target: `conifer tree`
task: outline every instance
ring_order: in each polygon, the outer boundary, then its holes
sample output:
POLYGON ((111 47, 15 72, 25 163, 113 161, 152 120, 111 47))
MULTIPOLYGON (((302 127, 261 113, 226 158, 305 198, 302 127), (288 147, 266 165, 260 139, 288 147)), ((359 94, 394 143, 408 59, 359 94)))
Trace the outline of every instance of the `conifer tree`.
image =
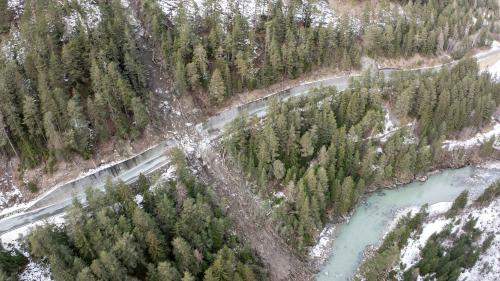
POLYGON ((226 90, 223 79, 222 78, 221 72, 217 68, 213 73, 210 82, 209 89, 209 93, 211 101, 214 104, 219 104, 224 98, 226 90))

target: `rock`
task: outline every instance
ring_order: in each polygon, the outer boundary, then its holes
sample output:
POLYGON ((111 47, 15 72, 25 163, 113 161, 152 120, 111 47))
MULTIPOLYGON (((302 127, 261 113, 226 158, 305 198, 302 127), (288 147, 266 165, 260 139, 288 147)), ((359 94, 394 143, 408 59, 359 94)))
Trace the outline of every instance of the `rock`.
POLYGON ((428 177, 427 175, 421 175, 423 176, 418 176, 416 179, 421 182, 423 182, 427 181, 428 177))

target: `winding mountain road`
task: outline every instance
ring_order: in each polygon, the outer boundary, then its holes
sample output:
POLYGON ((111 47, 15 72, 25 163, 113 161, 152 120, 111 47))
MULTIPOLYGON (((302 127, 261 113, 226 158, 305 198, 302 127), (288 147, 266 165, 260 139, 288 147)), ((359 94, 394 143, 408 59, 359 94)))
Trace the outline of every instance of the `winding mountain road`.
MULTIPOLYGON (((170 149, 180 144, 180 139, 173 138, 164 141, 158 145, 128 159, 106 168, 98 170, 94 173, 59 186, 55 187, 34 200, 14 210, 0 212, 0 234, 12 231, 23 226, 63 213, 75 197, 85 202, 85 190, 90 187, 103 189, 107 179, 114 181, 120 180, 129 183, 135 181, 140 174, 148 174, 168 165, 169 161, 165 153, 170 149)), ((211 117, 205 122, 196 126, 197 131, 205 138, 217 138, 224 126, 233 120, 242 112, 265 116, 267 101, 272 95, 284 100, 291 97, 305 95, 312 89, 327 86, 336 86, 339 91, 347 88, 349 79, 359 77, 359 73, 344 76, 330 77, 325 79, 303 83, 298 86, 287 89, 241 105, 224 110, 211 117)), ((484 68, 500 60, 500 45, 476 55, 481 67, 484 68)), ((412 71, 436 69, 456 63, 452 62, 448 64, 418 69, 409 69, 412 71)), ((398 69, 381 69, 387 76, 398 69)))

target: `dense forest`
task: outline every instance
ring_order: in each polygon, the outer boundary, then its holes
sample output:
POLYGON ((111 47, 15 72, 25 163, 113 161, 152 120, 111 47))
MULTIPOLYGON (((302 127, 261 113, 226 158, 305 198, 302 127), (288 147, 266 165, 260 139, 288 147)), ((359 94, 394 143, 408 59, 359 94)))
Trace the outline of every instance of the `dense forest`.
MULTIPOLYGON (((168 71, 177 93, 193 93, 203 105, 218 104, 236 93, 261 87, 300 76, 318 69, 350 70, 359 68, 361 55, 392 57, 409 56, 413 54, 436 55, 446 52, 462 55, 471 48, 489 44, 491 32, 496 32, 494 21, 498 16, 498 3, 494 1, 382 1, 375 10, 367 1, 361 18, 336 14, 329 10, 326 2, 318 0, 284 2, 280 0, 264 1, 168 1, 146 0, 132 3, 138 7, 137 15, 152 38, 157 56, 168 71)), ((8 0, 0 0, 0 41, 2 48, 0 60, 0 150, 4 155, 18 156, 26 168, 45 162, 49 172, 55 160, 65 159, 76 153, 86 158, 95 152, 97 145, 113 137, 134 139, 139 136, 149 122, 148 93, 145 83, 144 65, 137 52, 137 41, 131 29, 127 15, 133 11, 124 10, 120 1, 79 1, 31 0, 23 1, 21 8, 10 7, 8 0)))
POLYGON ((406 0, 399 1, 391 1, 403 5, 390 8, 389 2, 383 0, 374 14, 370 1, 366 2, 362 18, 365 34, 365 44, 368 54, 390 57, 408 56, 417 53, 427 55, 449 53, 456 59, 461 57, 473 47, 484 46, 487 41, 490 32, 498 33, 499 25, 495 26, 495 19, 499 17, 498 1, 472 1, 468 0, 446 1, 436 0, 426 1, 416 0, 412 1, 406 0))
MULTIPOLYGON (((119 1, 99 1, 99 7, 92 11, 75 1, 64 2, 51 0, 25 0, 23 6, 23 11, 18 23, 12 26, 20 40, 18 48, 2 49, 8 51, 0 53, 0 150, 9 155, 16 155, 20 157, 24 165, 30 167, 46 160, 49 165, 53 160, 68 157, 69 152, 75 152, 87 158, 95 151, 96 144, 113 136, 124 138, 137 137, 147 124, 149 119, 146 104, 147 96, 143 71, 138 59, 137 48, 124 11, 119 1)), ((9 17, 3 18, 0 24, 0 30, 5 30, 4 20, 9 17)), ((0 6, 6 6, 6 1, 2 0, 0 6)), ((1 10, 5 14, 10 10, 1 10)))
POLYGON ((177 5, 169 2, 149 0, 142 2, 141 14, 155 41, 157 48, 161 50, 164 65, 170 69, 179 92, 208 92, 209 103, 216 104, 238 92, 249 90, 299 76, 320 68, 347 70, 359 67, 361 53, 391 57, 409 56, 414 54, 435 55, 450 51, 457 59, 473 47, 484 46, 489 40, 489 33, 496 28, 491 19, 498 18, 498 3, 494 1, 400 1, 403 6, 394 6, 393 10, 385 0, 376 11, 367 3, 361 21, 345 15, 339 17, 327 12, 328 6, 323 1, 284 1, 279 0, 265 1, 222 1, 206 0, 200 8, 194 1, 179 1, 177 5))
POLYGON ((266 275, 252 251, 241 242, 231 229, 231 225, 207 188, 196 180, 187 168, 184 156, 180 150, 173 150, 171 154, 172 161, 176 166, 177 180, 161 181, 151 184, 143 175, 139 180, 137 189, 139 193, 135 196, 130 186, 121 183, 107 184, 104 192, 92 190, 87 193, 87 206, 83 206, 76 201, 66 215, 64 224, 60 226, 52 224, 37 227, 27 238, 28 249, 32 257, 49 265, 52 277, 54 281, 69 280, 111 280, 190 281, 198 280, 211 281, 241 281, 266 280, 266 275))
POLYGON ((332 88, 317 89, 305 97, 294 98, 285 102, 279 102, 275 99, 270 101, 266 117, 262 121, 255 117, 241 116, 226 129, 224 141, 227 150, 239 164, 244 173, 257 181, 260 193, 267 197, 274 197, 276 201, 275 213, 282 235, 301 252, 305 251, 328 218, 347 214, 368 186, 384 185, 395 180, 408 180, 426 171, 446 154, 441 145, 443 138, 467 126, 479 127, 487 122, 496 107, 500 94, 498 83, 492 82, 488 74, 478 74, 475 60, 467 59, 452 68, 439 71, 409 74, 397 72, 387 83, 383 76, 365 76, 353 82, 346 91, 339 92, 332 88), (412 123, 390 133, 384 133, 384 106, 392 102, 397 110, 408 109, 399 113, 404 118, 415 119, 412 123), (437 120, 444 125, 437 126, 432 120, 437 120), (402 100, 408 100, 408 105, 402 106, 402 100), (275 192, 284 192, 278 197, 275 192), (456 106, 462 109, 455 112, 456 106))
MULTIPOLYGON (((476 227, 477 218, 469 217, 462 220, 459 216, 468 203, 468 192, 464 191, 456 198, 451 207, 444 215, 451 221, 443 230, 431 235, 420 252, 421 259, 412 266, 402 272, 399 267, 401 251, 408 245, 409 239, 421 236, 423 223, 430 220, 426 205, 416 214, 408 214, 398 221, 397 225, 386 235, 380 247, 365 260, 360 267, 355 280, 399 280, 410 281, 417 280, 418 276, 432 276, 438 280, 456 280, 465 269, 471 268, 492 244, 494 237, 494 233, 484 233, 476 227)), ((484 208, 500 196, 500 181, 489 186, 468 208, 484 208)))
POLYGON ((246 89, 252 89, 278 82, 285 78, 295 78, 302 74, 323 66, 328 66, 340 63, 339 68, 347 69, 359 66, 360 52, 352 25, 346 16, 341 21, 338 28, 334 29, 323 24, 313 24, 312 3, 306 2, 290 1, 286 7, 282 1, 256 2, 244 8, 244 2, 228 1, 226 11, 218 1, 210 0, 205 1, 202 7, 193 8, 194 3, 187 1, 181 1, 168 16, 157 1, 146 0, 141 8, 146 24, 150 29, 157 46, 161 50, 165 66, 172 71, 176 86, 176 90, 182 93, 190 91, 208 90, 210 103, 219 103, 229 96, 246 89), (203 12, 193 12, 198 8, 203 12), (256 10, 249 10, 254 6, 256 10))

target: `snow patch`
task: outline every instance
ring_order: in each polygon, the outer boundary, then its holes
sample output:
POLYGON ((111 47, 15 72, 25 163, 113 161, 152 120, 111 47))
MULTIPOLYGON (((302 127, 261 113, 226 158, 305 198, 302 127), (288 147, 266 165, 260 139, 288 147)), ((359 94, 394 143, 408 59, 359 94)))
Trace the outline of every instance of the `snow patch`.
MULTIPOLYGON (((233 17, 237 10, 243 17, 247 19, 250 25, 254 25, 261 15, 266 16, 269 11, 269 6, 270 2, 266 1, 244 0, 237 0, 233 1, 225 0, 216 1, 213 7, 207 8, 204 0, 157 0, 158 5, 165 15, 173 19, 177 16, 182 4, 188 17, 195 19, 203 16, 208 13, 219 13, 223 21, 233 17)), ((338 26, 340 21, 338 16, 332 10, 329 6, 328 2, 323 0, 307 2, 308 8, 296 11, 296 16, 298 20, 306 17, 305 11, 310 12, 313 26, 326 26, 330 25, 334 27, 338 26)), ((361 29, 361 25, 358 19, 349 18, 349 25, 352 33, 359 33, 361 29)), ((283 9, 286 11, 287 7, 285 1, 283 9)))
POLYGON ((420 253, 421 251, 432 234, 440 232, 445 226, 452 221, 449 219, 440 219, 427 223, 423 225, 422 232, 418 238, 410 238, 407 245, 401 252, 400 258, 401 262, 405 265, 405 269, 410 267, 417 263, 420 259, 420 253))
POLYGON ((278 192, 276 192, 272 195, 276 198, 286 198, 286 194, 285 196, 284 192, 280 191, 278 192))
MULTIPOLYGON (((458 280, 462 281, 469 280, 475 280, 492 281, 497 280, 500 275, 500 199, 496 199, 487 207, 478 209, 474 209, 469 213, 473 218, 477 218, 476 228, 480 229, 483 232, 481 242, 492 232, 495 236, 492 245, 482 254, 476 263, 472 268, 467 269, 459 276, 458 280)), ((462 222, 468 217, 468 214, 462 214, 462 222)))
POLYGON ((134 202, 140 207, 142 207, 142 203, 144 198, 143 197, 141 194, 137 194, 134 198, 134 202))
MULTIPOLYGON (((434 233, 442 231, 446 225, 451 224, 452 226, 451 233, 456 233, 457 237, 461 235, 462 229, 465 223, 471 219, 477 219, 475 227, 483 233, 477 243, 478 248, 490 234, 495 234, 494 239, 490 247, 481 255, 476 263, 472 268, 466 269, 462 272, 458 279, 459 281, 474 280, 481 280, 490 281, 497 280, 500 275, 500 201, 498 198, 486 207, 478 207, 471 204, 455 218, 451 219, 446 219, 444 215, 451 206, 453 202, 442 202, 429 206, 428 210, 432 221, 423 224, 422 232, 420 236, 410 238, 406 247, 401 250, 400 261, 405 266, 400 273, 414 265, 421 259, 420 253, 430 236, 434 233)), ((409 208, 414 212, 417 208, 409 208)), ((418 280, 424 280, 420 276, 418 280)), ((399 278, 403 277, 398 273, 399 278)))
POLYGON ((8 0, 7 5, 7 6, 10 10, 14 12, 14 15, 16 19, 20 17, 22 14, 24 10, 24 0, 8 0))
POLYGON ((24 251, 24 247, 21 247, 20 241, 27 235, 37 226, 46 224, 51 223, 58 225, 64 224, 64 214, 60 214, 46 219, 43 221, 38 221, 24 226, 6 233, 0 235, 0 241, 5 249, 11 250, 16 249, 20 251, 24 256, 28 257, 29 262, 22 272, 18 276, 19 281, 53 281, 50 277, 50 270, 46 265, 36 262, 30 258, 28 253, 24 251))
POLYGON ((309 256, 315 258, 320 258, 326 256, 326 255, 331 248, 331 244, 333 240, 333 234, 335 229, 335 225, 330 225, 326 227, 325 227, 320 234, 318 241, 315 246, 311 248, 309 252, 309 256))
POLYGON ((453 204, 453 202, 440 202, 429 206, 427 210, 427 211, 429 214, 429 216, 433 216, 443 214, 449 210, 453 204))
POLYGON ((500 134, 500 123, 493 119, 492 119, 494 125, 492 129, 488 131, 483 133, 481 132, 477 133, 474 137, 464 140, 445 140, 443 143, 443 147, 451 151, 457 148, 465 148, 465 149, 480 145, 488 141, 492 138, 495 138, 497 141, 500 134))
POLYGON ((23 64, 25 58, 26 50, 25 46, 26 44, 19 31, 16 27, 11 31, 10 36, 6 41, 1 43, 3 44, 0 46, 1 52, 5 55, 6 60, 11 61, 18 60, 16 61, 23 64))
POLYGON ((172 180, 176 178, 176 167, 172 165, 172 166, 169 167, 166 172, 162 173, 161 178, 166 181, 172 180))
MULTIPOLYGON (((16 202, 20 200, 23 196, 20 190, 15 185, 11 185, 9 191, 0 191, 0 209, 2 209, 2 207, 6 205, 10 202, 16 202)), ((0 183, 5 180, 3 179, 5 178, 0 178, 0 183)))
POLYGON ((50 271, 48 267, 42 264, 37 263, 30 259, 30 260, 25 269, 18 276, 19 280, 22 281, 52 281, 52 280, 50 276, 50 271))
POLYGON ((85 21, 89 29, 92 29, 96 27, 101 21, 101 12, 99 8, 99 7, 95 1, 85 0, 78 0, 78 3, 82 8, 85 14, 84 16, 86 20, 87 21, 85 21))
POLYGON ((500 162, 496 161, 491 161, 493 162, 487 162, 483 164, 478 165, 478 167, 490 170, 500 170, 500 162))
POLYGON ((496 63, 489 67, 488 67, 486 71, 490 73, 494 80, 500 81, 500 61, 497 61, 496 63))

